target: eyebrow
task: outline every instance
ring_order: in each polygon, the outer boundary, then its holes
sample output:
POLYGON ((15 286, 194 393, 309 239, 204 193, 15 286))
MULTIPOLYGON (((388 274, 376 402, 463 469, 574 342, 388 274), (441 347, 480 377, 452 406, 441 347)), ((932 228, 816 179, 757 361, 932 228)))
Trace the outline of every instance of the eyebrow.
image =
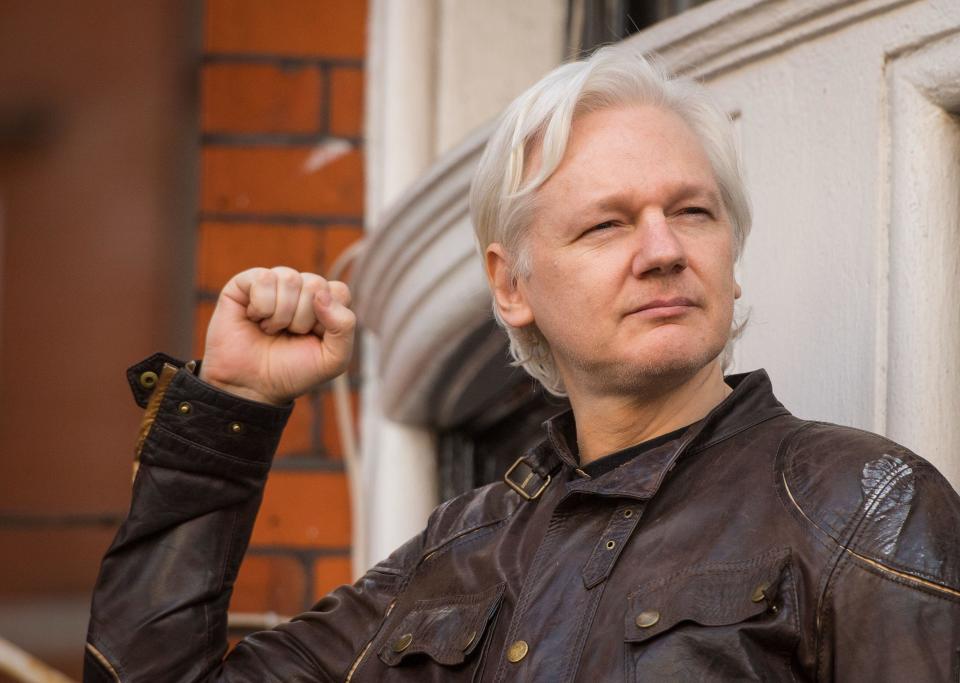
MULTIPOLYGON (((718 193, 699 184, 683 182, 679 184, 669 194, 669 203, 674 203, 678 201, 700 198, 710 201, 719 206, 723 203, 718 193)), ((621 208, 628 200, 629 191, 618 191, 600 197, 594 201, 585 203, 582 208, 588 211, 596 210, 600 211, 615 210, 621 208)))

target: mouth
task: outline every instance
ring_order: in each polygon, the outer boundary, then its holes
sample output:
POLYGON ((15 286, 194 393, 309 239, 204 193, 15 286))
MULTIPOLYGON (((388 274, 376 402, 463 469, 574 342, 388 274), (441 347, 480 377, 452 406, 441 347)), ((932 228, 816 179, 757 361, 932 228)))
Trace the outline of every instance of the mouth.
POLYGON ((673 317, 685 314, 697 305, 691 300, 684 297, 675 297, 667 299, 658 299, 647 302, 638 308, 630 312, 629 315, 638 315, 645 318, 658 318, 673 317))

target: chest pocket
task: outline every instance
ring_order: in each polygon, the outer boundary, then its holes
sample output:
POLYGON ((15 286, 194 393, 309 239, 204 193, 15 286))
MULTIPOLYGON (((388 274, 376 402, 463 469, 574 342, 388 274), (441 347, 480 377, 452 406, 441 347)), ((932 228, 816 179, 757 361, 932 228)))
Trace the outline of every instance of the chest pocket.
POLYGON ((744 562, 716 563, 694 566, 678 574, 641 587, 629 595, 625 625, 626 656, 625 669, 628 681, 689 680, 708 681, 793 681, 792 659, 799 637, 796 591, 788 549, 778 549, 744 562))
POLYGON ((457 670, 468 673, 479 660, 479 650, 502 598, 505 584, 501 583, 480 593, 441 597, 417 601, 407 613, 389 629, 378 652, 379 659, 391 669, 384 679, 432 680, 449 680, 457 670))

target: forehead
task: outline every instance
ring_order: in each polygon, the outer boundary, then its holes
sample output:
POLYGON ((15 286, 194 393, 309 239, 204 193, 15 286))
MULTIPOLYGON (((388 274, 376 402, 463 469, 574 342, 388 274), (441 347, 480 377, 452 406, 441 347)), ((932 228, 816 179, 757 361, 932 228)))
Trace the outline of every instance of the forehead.
POLYGON ((680 116, 664 108, 645 105, 626 105, 585 113, 573 121, 566 149, 559 166, 537 193, 555 201, 585 201, 596 195, 629 191, 639 199, 654 199, 680 186, 699 188, 707 192, 716 193, 716 184, 711 164, 699 138, 680 116))

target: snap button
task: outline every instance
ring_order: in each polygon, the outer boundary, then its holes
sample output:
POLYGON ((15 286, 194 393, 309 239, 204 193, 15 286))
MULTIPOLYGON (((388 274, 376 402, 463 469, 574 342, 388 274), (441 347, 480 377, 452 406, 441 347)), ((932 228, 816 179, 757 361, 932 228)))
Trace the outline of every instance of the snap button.
POLYGON ((614 540, 610 540, 606 543, 606 548, 609 550, 615 549, 616 543, 614 540))
POLYGON ((412 642, 414 636, 410 633, 406 633, 396 640, 392 645, 392 649, 397 653, 402 652, 408 648, 412 642))
POLYGON ((234 434, 238 434, 242 433, 244 428, 242 424, 238 422, 232 422, 229 426, 229 431, 234 434))
POLYGON ((643 628, 650 628, 659 622, 660 618, 660 613, 655 610, 650 610, 648 611, 644 611, 637 615, 635 622, 638 627, 643 628))
POLYGON ((178 407, 178 411, 182 414, 186 414, 190 413, 192 406, 187 402, 181 402, 178 407))
POLYGON ((152 389, 156 384, 158 379, 158 375, 152 371, 145 371, 140 375, 139 380, 142 387, 148 389, 152 389))
POLYGON ((477 636, 477 631, 473 629, 464 640, 463 644, 461 649, 465 651, 470 648, 477 636))
POLYGON ((628 509, 623 512, 623 517, 628 519, 632 517, 634 513, 632 509, 628 509))
POLYGON ((518 663, 525 657, 529 649, 528 644, 522 640, 517 640, 508 648, 507 655, 508 661, 512 663, 518 663))
POLYGON ((766 593, 769 588, 769 584, 765 583, 758 585, 751 596, 752 602, 757 603, 766 600, 766 593))

